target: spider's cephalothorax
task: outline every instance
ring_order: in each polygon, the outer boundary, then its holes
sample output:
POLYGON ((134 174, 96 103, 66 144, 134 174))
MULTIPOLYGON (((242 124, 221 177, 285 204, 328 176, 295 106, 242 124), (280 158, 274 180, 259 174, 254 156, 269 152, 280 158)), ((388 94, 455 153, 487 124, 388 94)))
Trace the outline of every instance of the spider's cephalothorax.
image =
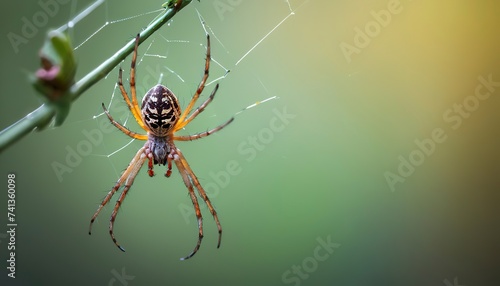
POLYGON ((198 223, 198 241, 193 251, 183 259, 191 258, 199 249, 203 236, 202 216, 195 190, 207 205, 216 223, 219 235, 217 247, 220 246, 222 230, 217 214, 206 193, 181 151, 175 146, 174 141, 189 141, 203 138, 220 130, 232 122, 234 117, 224 123, 210 130, 190 135, 178 136, 174 134, 189 124, 196 116, 202 112, 213 99, 218 88, 218 83, 208 98, 198 107, 193 111, 194 106, 204 88, 208 78, 210 62, 210 39, 207 34, 207 52, 205 62, 204 74, 198 87, 187 107, 181 112, 177 98, 168 88, 162 85, 157 85, 150 89, 144 97, 140 109, 137 100, 135 82, 135 67, 140 36, 137 35, 131 63, 130 82, 130 90, 131 96, 129 97, 122 84, 122 69, 119 70, 118 83, 123 98, 137 123, 148 134, 142 134, 131 131, 121 124, 115 121, 103 104, 104 112, 113 125, 128 136, 140 140, 146 140, 144 146, 140 148, 114 186, 101 203, 91 219, 89 233, 91 233, 91 226, 100 212, 118 190, 122 188, 122 192, 116 203, 111 216, 109 227, 110 236, 117 247, 124 251, 115 238, 113 228, 116 215, 134 180, 144 163, 148 160, 148 172, 149 176, 154 176, 153 163, 167 166, 166 177, 171 175, 172 161, 176 165, 187 188, 194 207, 198 223))

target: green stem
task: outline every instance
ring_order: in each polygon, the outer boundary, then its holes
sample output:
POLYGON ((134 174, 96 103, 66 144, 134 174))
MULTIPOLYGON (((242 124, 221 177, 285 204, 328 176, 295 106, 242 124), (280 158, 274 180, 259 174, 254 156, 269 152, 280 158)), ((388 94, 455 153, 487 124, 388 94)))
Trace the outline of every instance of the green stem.
POLYGON ((3 152, 4 150, 15 142, 16 142, 29 133, 38 126, 42 126, 48 123, 53 118, 56 113, 54 109, 47 104, 43 104, 35 110, 24 117, 23 118, 0 132, 0 152, 3 152))
MULTIPOLYGON (((47 125, 57 113, 53 105, 45 103, 18 121, 0 132, 0 153, 23 137, 30 133, 35 129, 47 125)), ((134 48, 135 38, 127 43, 124 47, 119 50, 112 56, 77 82, 72 85, 69 91, 71 100, 74 101, 84 92, 100 80, 104 78, 109 72, 132 52, 134 48)), ((166 23, 181 9, 191 2, 191 0, 181 0, 173 1, 171 0, 165 12, 141 32, 139 42, 140 44, 166 23)))

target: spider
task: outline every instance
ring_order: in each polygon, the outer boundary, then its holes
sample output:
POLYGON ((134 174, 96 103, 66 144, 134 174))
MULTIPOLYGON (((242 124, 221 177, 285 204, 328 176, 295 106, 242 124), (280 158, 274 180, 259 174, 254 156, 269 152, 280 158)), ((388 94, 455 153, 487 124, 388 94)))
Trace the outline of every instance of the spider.
POLYGON ((111 237, 116 246, 121 250, 126 251, 117 241, 113 232, 114 223, 119 209, 131 187, 137 175, 144 163, 148 160, 148 176, 154 176, 153 165, 167 165, 165 176, 170 178, 173 161, 177 167, 188 191, 195 210, 198 223, 198 241, 193 251, 181 260, 191 258, 199 250, 203 236, 202 216, 194 188, 196 188, 200 197, 204 200, 217 225, 218 231, 218 239, 217 248, 220 248, 222 229, 216 212, 205 191, 181 151, 176 146, 174 141, 190 141, 206 137, 220 130, 233 121, 234 117, 219 126, 207 131, 185 136, 178 136, 174 134, 185 127, 201 113, 213 99, 218 89, 218 83, 208 98, 192 112, 193 107, 204 89, 209 73, 211 57, 210 52, 210 38, 207 33, 207 41, 204 74, 195 93, 182 113, 177 99, 171 90, 160 84, 153 87, 143 97, 141 109, 138 105, 136 93, 135 69, 139 42, 139 35, 137 35, 131 62, 130 79, 130 99, 123 85, 122 78, 122 69, 120 68, 118 78, 118 85, 124 100, 133 116, 141 128, 145 130, 146 134, 135 133, 113 119, 103 103, 103 110, 112 124, 121 131, 132 138, 146 141, 144 147, 140 148, 114 186, 105 197, 92 217, 90 222, 89 233, 90 235, 93 223, 100 212, 118 190, 123 186, 123 190, 115 205, 110 218, 109 231, 111 237))

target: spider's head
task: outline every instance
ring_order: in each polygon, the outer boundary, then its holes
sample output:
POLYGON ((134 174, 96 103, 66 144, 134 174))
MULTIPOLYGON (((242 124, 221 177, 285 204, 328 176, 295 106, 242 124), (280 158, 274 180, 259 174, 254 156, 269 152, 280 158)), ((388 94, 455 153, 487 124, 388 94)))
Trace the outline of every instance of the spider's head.
POLYGON ((143 98, 141 109, 141 116, 143 121, 154 136, 161 137, 165 137, 169 135, 180 116, 181 112, 177 98, 168 88, 160 84, 158 84, 150 89, 143 98))

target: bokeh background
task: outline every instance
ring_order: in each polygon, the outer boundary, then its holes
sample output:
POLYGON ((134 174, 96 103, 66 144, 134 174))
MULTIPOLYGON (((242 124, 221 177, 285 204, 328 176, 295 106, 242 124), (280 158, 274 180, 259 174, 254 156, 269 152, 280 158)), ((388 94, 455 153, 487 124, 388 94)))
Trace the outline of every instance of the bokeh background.
MULTIPOLYGON (((202 74, 205 39, 196 8, 218 38, 212 36, 213 61, 210 79, 220 77, 230 68, 212 105, 184 131, 186 135, 214 127, 248 105, 268 97, 280 97, 241 113, 224 131, 203 140, 178 144, 210 195, 218 211, 224 231, 221 249, 216 249, 217 228, 204 205, 205 238, 199 252, 191 260, 178 261, 192 250, 197 240, 197 228, 185 186, 175 169, 170 179, 163 178, 164 167, 155 167, 158 175, 151 179, 142 169, 117 218, 115 235, 128 252, 119 251, 108 236, 108 221, 112 208, 108 205, 94 225, 92 237, 87 234, 90 217, 142 143, 135 141, 113 156, 107 156, 129 143, 128 137, 110 127, 101 113, 101 103, 112 104, 110 112, 134 130, 138 130, 115 90, 117 68, 75 102, 64 126, 31 134, 0 154, 2 176, 7 186, 7 174, 16 173, 17 190, 16 279, 7 278, 6 194, 0 196, 0 280, 3 285, 476 285, 498 285, 499 245, 500 135, 500 68, 499 3, 495 1, 359 1, 282 0, 270 1, 217 1, 194 1, 139 48, 143 60, 138 67, 138 88, 141 94, 160 79, 172 89, 185 107, 202 74), (473 100, 480 77, 493 79, 489 99, 473 100), (430 142, 433 132, 441 132, 441 140, 423 156, 415 141, 430 142), (81 159, 67 162, 69 152, 91 146, 81 159), (239 59, 283 20, 285 21, 236 65, 239 59), (62 164, 72 170, 58 175, 53 166, 62 164), (92 146, 85 133, 100 134, 92 146), (464 103, 470 111, 459 112, 464 103)), ((48 29, 61 26, 89 5, 92 1, 68 1, 57 5, 58 10, 15 50, 7 34, 23 35, 23 25, 44 11, 38 2, 18 2, 0 10, 0 48, 2 61, 0 123, 2 130, 43 103, 27 81, 27 73, 39 68, 38 52, 48 29)), ((79 79, 125 44, 159 12, 133 17, 160 9, 159 1, 109 1, 105 2, 68 32, 77 46, 107 21, 122 20, 107 26, 75 51, 79 64, 79 79)), ((130 57, 121 63, 128 77, 130 57)), ((213 87, 208 85, 203 100, 213 87)))

